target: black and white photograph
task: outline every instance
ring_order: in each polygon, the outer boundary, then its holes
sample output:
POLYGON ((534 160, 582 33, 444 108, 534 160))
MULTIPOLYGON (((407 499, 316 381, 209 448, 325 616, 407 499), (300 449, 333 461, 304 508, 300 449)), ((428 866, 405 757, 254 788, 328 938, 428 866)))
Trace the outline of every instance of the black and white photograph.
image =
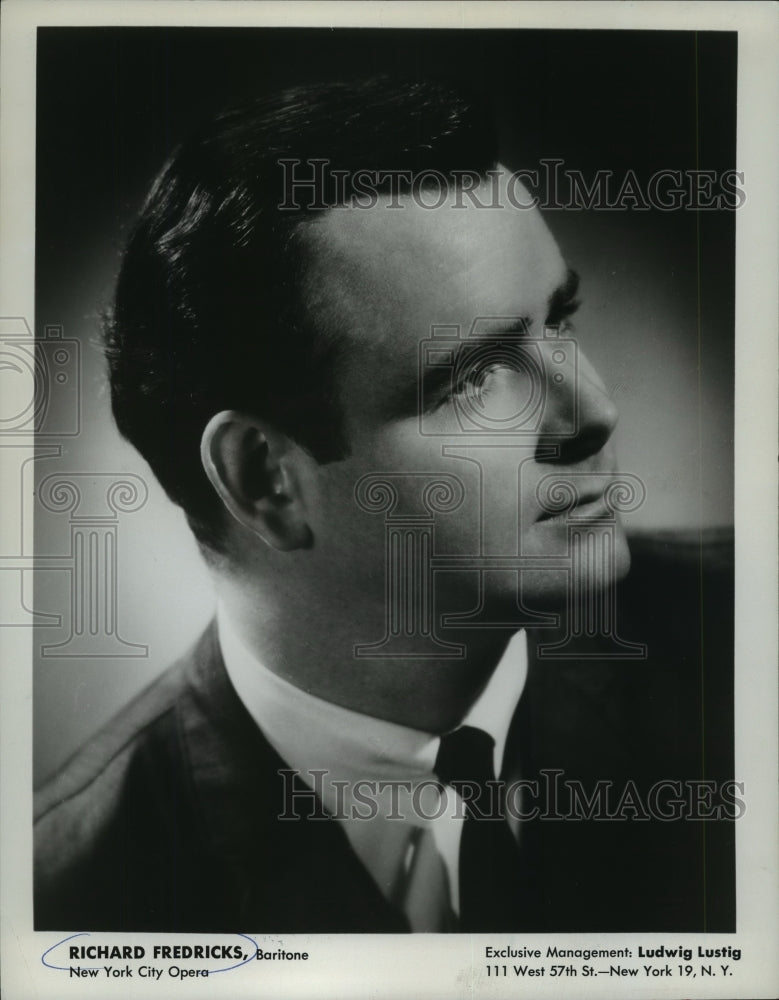
MULTIPOLYGON (((2 699, 21 734, 2 749, 15 758, 13 834, 7 837, 4 913, 23 913, 34 976, 15 954, 10 995, 130 997, 215 989, 228 995, 329 996, 621 996, 708 997, 772 996, 776 987, 775 631, 776 192, 756 143, 776 95, 767 4, 697 4, 677 23, 656 3, 632 20, 611 4, 481 4, 358 4, 160 4, 157 18, 141 3, 123 20, 109 4, 40 4, 24 39, 30 53, 26 156, 4 160, 30 196, 6 234, 31 266, 2 288, 0 457, 3 461, 2 631, 20 652, 2 699), (767 109, 744 104, 761 78, 767 109)), ((15 207, 6 169, 2 213, 15 207)))

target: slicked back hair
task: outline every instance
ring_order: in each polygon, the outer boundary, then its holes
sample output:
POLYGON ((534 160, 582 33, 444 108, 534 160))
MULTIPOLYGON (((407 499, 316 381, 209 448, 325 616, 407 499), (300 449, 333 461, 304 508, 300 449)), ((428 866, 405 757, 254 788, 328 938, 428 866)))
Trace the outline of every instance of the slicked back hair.
POLYGON ((305 86, 227 109, 176 149, 154 183, 124 253, 105 338, 113 411, 119 430, 146 459, 170 498, 182 507, 201 546, 219 551, 224 545, 225 511, 200 462, 200 439, 212 415, 228 408, 261 417, 294 439, 322 463, 347 455, 337 391, 338 351, 346 346, 342 331, 327 328, 305 304, 307 246, 304 222, 325 209, 310 197, 293 209, 279 209, 285 198, 283 160, 301 160, 300 175, 311 176, 310 160, 325 159, 331 174, 346 178, 339 197, 347 203, 355 191, 350 182, 357 171, 378 171, 379 190, 391 191, 390 170, 415 175, 432 170, 445 177, 461 171, 482 175, 495 164, 496 148, 491 124, 478 102, 440 83, 399 82, 378 78, 360 82, 305 86))

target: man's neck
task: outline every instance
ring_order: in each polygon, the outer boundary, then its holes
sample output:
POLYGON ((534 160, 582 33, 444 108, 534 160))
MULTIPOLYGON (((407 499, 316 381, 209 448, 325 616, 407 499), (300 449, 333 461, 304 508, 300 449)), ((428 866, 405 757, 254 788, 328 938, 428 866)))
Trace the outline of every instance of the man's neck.
POLYGON ((393 655, 376 657, 355 655, 355 646, 383 634, 384 622, 378 613, 371 628, 372 615, 361 614, 359 621, 344 618, 343 611, 313 603, 310 607, 293 606, 290 601, 261 600, 263 595, 253 594, 250 600, 242 588, 225 582, 218 589, 221 604, 240 640, 268 669, 310 694, 360 713, 431 733, 443 733, 458 726, 487 683, 513 635, 507 630, 445 630, 445 641, 454 649, 462 646, 462 656, 418 656, 413 642, 393 655))

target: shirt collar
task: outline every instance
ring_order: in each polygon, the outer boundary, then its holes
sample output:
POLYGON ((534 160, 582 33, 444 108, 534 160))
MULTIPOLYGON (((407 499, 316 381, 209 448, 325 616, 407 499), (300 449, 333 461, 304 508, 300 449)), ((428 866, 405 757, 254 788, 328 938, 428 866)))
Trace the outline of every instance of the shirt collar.
MULTIPOLYGON (((242 642, 221 604, 217 614, 219 639, 226 669, 235 689, 248 711, 279 755, 292 767, 299 770, 324 769, 344 780, 364 778, 377 779, 426 777, 432 773, 440 742, 439 736, 360 713, 319 698, 290 683, 266 667, 242 642)), ((495 740, 495 772, 499 775, 509 727, 526 679, 527 669, 526 635, 519 631, 512 639, 488 683, 461 724, 479 727, 495 740)))

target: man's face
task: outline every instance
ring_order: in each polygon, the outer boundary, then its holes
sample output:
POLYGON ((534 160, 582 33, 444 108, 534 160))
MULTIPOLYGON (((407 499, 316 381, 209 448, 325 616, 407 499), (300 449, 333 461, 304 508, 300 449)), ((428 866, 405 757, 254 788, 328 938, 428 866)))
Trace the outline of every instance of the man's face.
MULTIPOLYGON (((515 208, 506 196, 506 173, 501 175, 499 208, 456 207, 453 193, 441 207, 429 210, 407 198, 400 207, 342 208, 329 211, 310 227, 315 261, 310 277, 310 305, 345 342, 338 389, 350 453, 346 460, 319 467, 311 516, 323 584, 358 602, 385 601, 385 518, 430 517, 437 499, 424 489, 437 480, 461 499, 452 510, 436 510, 433 548, 437 613, 466 614, 481 605, 496 612, 501 622, 513 619, 519 579, 524 604, 561 598, 571 580, 561 568, 569 549, 566 516, 552 516, 544 501, 559 479, 573 484, 580 498, 575 517, 591 526, 595 543, 606 531, 602 495, 616 466, 610 439, 617 414, 599 378, 561 325, 557 343, 544 337, 544 326, 563 316, 570 273, 539 211, 515 208), (370 512, 370 497, 354 498, 357 484, 370 474, 388 481, 398 495, 392 511, 370 512), (519 558, 541 557, 518 576, 519 558)), ((628 553, 620 525, 607 567, 596 571, 600 584, 627 571, 628 553)))

